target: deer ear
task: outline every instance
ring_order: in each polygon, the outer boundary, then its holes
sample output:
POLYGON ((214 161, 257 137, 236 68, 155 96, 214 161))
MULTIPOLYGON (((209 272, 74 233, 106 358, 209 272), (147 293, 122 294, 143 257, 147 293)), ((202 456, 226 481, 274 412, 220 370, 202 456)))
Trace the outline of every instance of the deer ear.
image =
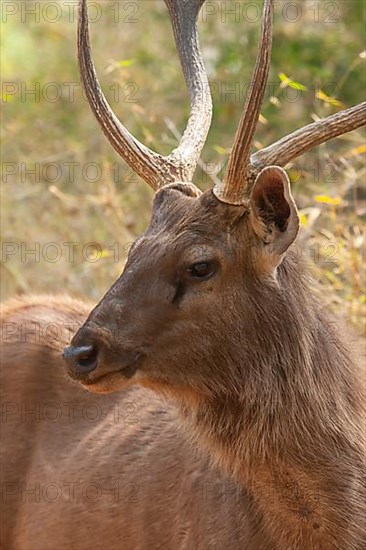
POLYGON ((299 219, 295 203, 291 194, 289 178, 286 173, 282 168, 275 166, 270 166, 262 170, 257 177, 254 184, 251 196, 251 212, 254 230, 268 248, 268 251, 276 256, 280 256, 285 252, 295 239, 299 228, 299 219))

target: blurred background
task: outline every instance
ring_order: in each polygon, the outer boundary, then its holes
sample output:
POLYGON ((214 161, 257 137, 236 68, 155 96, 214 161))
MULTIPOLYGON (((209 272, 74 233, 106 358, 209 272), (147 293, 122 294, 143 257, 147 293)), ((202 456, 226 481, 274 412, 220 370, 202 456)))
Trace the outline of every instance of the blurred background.
MULTIPOLYGON (((38 1, 2 0, 2 105, 3 109, 1 198, 2 214, 2 300, 21 293, 66 293, 98 300, 121 272, 129 245, 148 223, 153 193, 114 152, 99 128, 82 94, 76 60, 76 26, 77 4, 76 0, 38 1)), ((260 148, 303 125, 365 100, 365 2, 361 0, 309 1, 278 0, 276 9, 272 63, 269 82, 254 146, 260 148)), ((184 129, 189 107, 188 98, 176 53, 166 9, 163 0, 101 0, 90 3, 91 31, 95 62, 104 91, 117 116, 144 143, 165 155, 177 145, 177 134, 184 129)), ((362 330, 365 302, 363 261, 365 239, 364 228, 366 201, 365 186, 365 142, 363 129, 336 139, 303 156, 288 168, 302 221, 300 244, 327 304, 362 330)), ((196 171, 195 182, 204 190, 212 185, 212 178, 223 174, 255 60, 259 36, 261 1, 206 2, 199 19, 201 43, 208 70, 214 104, 213 126, 202 156, 203 168, 196 171)))

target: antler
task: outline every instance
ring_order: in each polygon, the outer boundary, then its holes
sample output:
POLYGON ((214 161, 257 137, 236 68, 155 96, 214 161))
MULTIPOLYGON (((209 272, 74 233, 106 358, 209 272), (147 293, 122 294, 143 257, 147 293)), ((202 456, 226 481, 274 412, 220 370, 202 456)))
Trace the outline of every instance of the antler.
POLYGON ((223 182, 215 186, 214 193, 219 200, 231 204, 243 204, 243 191, 247 186, 248 170, 248 166, 250 162, 250 153, 254 134, 257 124, 266 87, 270 65, 272 42, 273 0, 265 0, 260 45, 253 77, 252 78, 232 150, 230 156, 227 170, 223 182))
POLYGON ((199 11, 205 0, 165 0, 171 19, 176 43, 185 79, 190 95, 191 112, 186 128, 178 147, 165 157, 151 150, 136 139, 115 116, 101 89, 92 59, 87 8, 87 0, 80 0, 79 9, 78 40, 78 55, 81 78, 89 103, 104 133, 114 148, 129 165, 155 190, 164 185, 176 181, 189 182, 192 178, 211 123, 212 113, 212 101, 208 81, 199 46, 197 31, 197 19, 199 11))
MULTIPOLYGON (((207 77, 200 50, 197 33, 197 16, 205 0, 165 0, 170 16, 176 43, 185 79, 190 95, 191 112, 186 128, 177 148, 165 157, 151 150, 136 139, 122 124, 114 114, 101 89, 96 73, 91 54, 87 8, 87 0, 80 0, 78 34, 78 53, 81 78, 90 105, 103 131, 114 148, 135 171, 155 190, 164 185, 176 181, 189 182, 192 178, 211 123, 212 113, 212 101, 207 77)), ((270 64, 272 42, 273 0, 264 0, 261 40, 255 68, 223 182, 217 183, 213 190, 218 199, 229 204, 246 204, 250 190, 250 184, 257 173, 266 166, 273 165, 283 166, 306 151, 330 139, 358 128, 366 123, 366 102, 308 125, 277 141, 273 144, 251 155, 251 149, 267 82, 270 64)))
POLYGON ((284 166, 305 152, 333 138, 363 126, 366 122, 366 102, 362 103, 310 124, 286 136, 269 146, 254 154, 251 159, 251 164, 260 170, 266 166, 275 164, 280 166, 284 166))
POLYGON ((239 205, 247 202, 251 188, 250 184, 258 173, 265 167, 272 165, 284 166, 289 162, 303 153, 333 138, 358 128, 366 123, 366 106, 365 102, 308 125, 277 141, 273 144, 250 156, 253 137, 258 120, 268 76, 270 61, 272 37, 273 0, 265 0, 263 14, 261 43, 254 72, 245 104, 242 116, 231 153, 228 166, 223 183, 218 183, 214 189, 214 194, 222 201, 229 204, 239 205))

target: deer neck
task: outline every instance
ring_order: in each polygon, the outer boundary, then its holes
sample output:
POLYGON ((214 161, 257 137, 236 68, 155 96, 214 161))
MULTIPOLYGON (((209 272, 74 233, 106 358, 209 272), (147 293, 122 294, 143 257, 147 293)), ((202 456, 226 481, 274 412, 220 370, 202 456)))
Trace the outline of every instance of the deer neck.
POLYGON ((271 342, 255 342, 256 352, 244 341, 232 355, 237 357, 236 364, 214 365, 225 372, 236 373, 236 391, 228 383, 228 392, 203 400, 194 408, 186 403, 181 402, 181 413, 199 446, 203 446, 218 466, 232 477, 251 494, 255 515, 262 518, 263 527, 270 540, 278 542, 280 548, 290 547, 296 549, 361 548, 363 454, 361 442, 362 410, 361 386, 357 387, 356 368, 340 338, 338 325, 328 318, 322 309, 304 295, 298 303, 308 304, 303 310, 294 309, 296 296, 288 297, 288 319, 284 311, 280 321, 283 325, 272 331, 271 342))

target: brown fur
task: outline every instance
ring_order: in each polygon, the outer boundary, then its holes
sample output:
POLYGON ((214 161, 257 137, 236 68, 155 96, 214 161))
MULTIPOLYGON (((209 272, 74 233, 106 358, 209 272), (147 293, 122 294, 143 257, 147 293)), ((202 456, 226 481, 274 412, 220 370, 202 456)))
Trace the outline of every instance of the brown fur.
MULTIPOLYGON (((281 253, 286 235, 259 213, 253 203, 245 207, 224 206, 209 192, 198 197, 188 196, 180 189, 169 188, 157 192, 150 227, 132 248, 123 274, 93 311, 72 340, 72 347, 92 344, 98 350, 98 367, 85 375, 69 360, 67 373, 92 391, 106 393, 126 389, 120 397, 101 396, 98 401, 103 407, 134 400, 142 414, 137 426, 116 426, 108 419, 90 428, 79 418, 74 424, 8 423, 6 473, 2 479, 27 481, 114 479, 123 485, 131 480, 143 489, 136 505, 85 502, 71 504, 60 500, 56 505, 24 503, 15 493, 5 523, 7 548, 53 548, 55 535, 61 548, 155 549, 162 548, 207 548, 319 550, 364 548, 364 445, 363 364, 354 357, 352 342, 346 340, 316 298, 302 262, 289 246, 286 254, 281 253), (191 279, 187 269, 196 262, 209 260, 215 267, 213 276, 204 281, 191 279), (224 482, 224 499, 203 502, 202 487, 214 488, 224 482), (149 388, 176 404, 163 404, 149 388), (138 352, 135 370, 130 370, 130 361, 138 352), (135 383, 148 389, 133 389, 135 383)), ((8 336, 4 346, 6 394, 16 402, 77 400, 78 404, 96 402, 97 396, 82 393, 64 380, 59 354, 68 340, 22 344, 19 336, 8 336)), ((51 318, 65 324, 83 321, 89 308, 69 300, 36 300, 8 306, 4 313, 4 324, 51 318)), ((294 205, 287 200, 295 220, 294 205)), ((280 219, 281 226, 287 226, 288 219, 280 219)), ((291 227, 291 243, 297 232, 291 227)))
POLYGON ((254 521, 248 518, 248 496, 229 479, 210 466, 208 460, 189 445, 174 407, 149 390, 132 388, 119 395, 98 396, 84 391, 66 379, 61 353, 69 341, 68 326, 82 325, 90 308, 88 304, 65 297, 46 296, 13 300, 2 308, 2 369, 1 373, 2 433, 1 479, 2 485, 1 545, 5 550, 85 550, 91 547, 102 550, 188 549, 193 548, 198 550, 246 547, 250 538, 256 540, 254 521), (51 321, 63 329, 60 338, 46 338, 42 330, 51 321), (88 421, 84 413, 92 405, 102 411, 101 418, 94 422, 88 421), (57 422, 49 421, 54 409, 50 404, 57 404, 62 412, 57 422), (100 498, 95 498, 94 484, 103 491, 100 498), (61 490, 58 498, 51 502, 55 495, 54 484, 61 490), (34 326, 41 328, 35 338, 34 326))

